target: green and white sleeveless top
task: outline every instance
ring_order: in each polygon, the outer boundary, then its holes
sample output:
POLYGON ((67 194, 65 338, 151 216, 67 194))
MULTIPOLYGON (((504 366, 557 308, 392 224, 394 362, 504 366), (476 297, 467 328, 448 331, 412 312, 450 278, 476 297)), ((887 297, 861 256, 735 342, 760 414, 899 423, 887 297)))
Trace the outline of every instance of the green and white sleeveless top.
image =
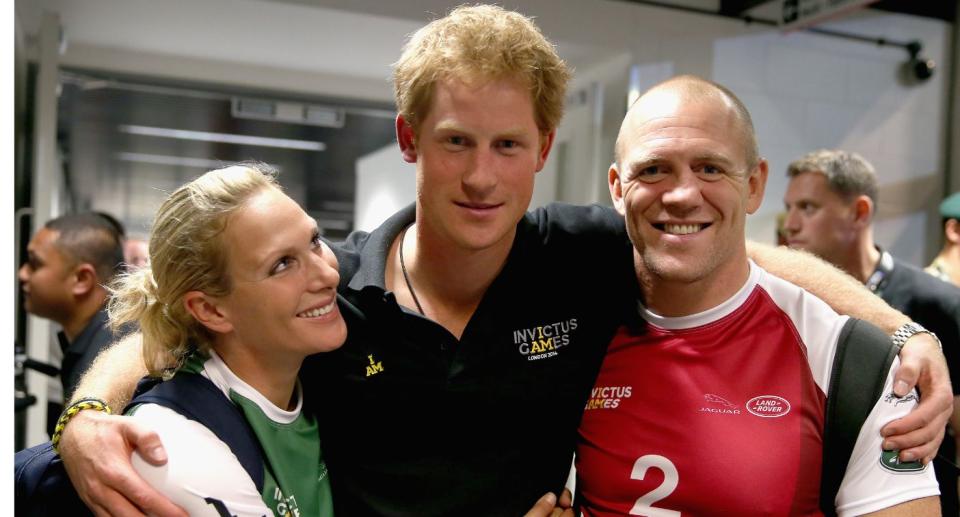
POLYGON ((193 516, 211 515, 302 517, 333 517, 330 486, 325 463, 322 457, 315 418, 301 413, 302 391, 298 381, 296 389, 297 405, 292 412, 279 408, 234 374, 212 350, 207 357, 198 353, 191 356, 177 374, 185 372, 203 375, 221 389, 227 397, 237 405, 250 425, 263 450, 265 474, 262 493, 258 493, 252 480, 228 447, 207 428, 167 408, 152 404, 139 405, 128 412, 137 420, 157 432, 168 455, 168 464, 155 468, 133 454, 132 459, 135 468, 151 485, 193 516))

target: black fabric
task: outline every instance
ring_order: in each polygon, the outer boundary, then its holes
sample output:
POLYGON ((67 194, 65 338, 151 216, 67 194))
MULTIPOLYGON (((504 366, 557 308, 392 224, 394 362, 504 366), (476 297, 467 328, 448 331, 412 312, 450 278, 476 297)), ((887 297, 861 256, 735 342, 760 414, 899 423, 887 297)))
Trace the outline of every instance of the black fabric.
MULTIPOLYGON (((936 334, 941 341, 950 374, 955 397, 960 393, 960 288, 938 279, 919 269, 894 258, 894 268, 886 275, 883 287, 878 293, 886 302, 936 334)), ((948 435, 941 444, 934 466, 941 491, 941 515, 960 515, 960 504, 957 491, 958 473, 956 468, 947 462, 956 457, 956 442, 948 435)))
POLYGON ((842 328, 832 368, 825 413, 822 472, 821 477, 820 506, 825 515, 836 515, 835 499, 862 425, 880 397, 891 365, 899 350, 885 333, 878 328, 863 321, 852 319, 842 328))
POLYGON ((69 342, 63 332, 58 332, 58 339, 63 355, 60 372, 64 401, 70 400, 82 374, 86 371, 100 352, 116 341, 114 333, 110 329, 107 323, 108 317, 105 308, 101 308, 91 319, 73 342, 69 342))
POLYGON ((69 515, 74 516, 86 516, 93 515, 82 502, 70 482, 60 457, 54 452, 50 441, 15 453, 15 515, 36 517, 69 515))
POLYGON ((938 279, 918 268, 895 259, 895 266, 887 276, 887 280, 882 290, 877 293, 889 304, 937 335, 942 344, 953 384, 954 395, 960 394, 960 288, 938 279))
POLYGON ((341 264, 341 309, 349 326, 348 341, 338 350, 308 358, 302 372, 307 410, 317 411, 338 515, 523 515, 545 492, 562 490, 570 465, 580 417, 610 338, 623 320, 622 311, 633 311, 636 290, 629 242, 620 216, 608 208, 553 205, 526 215, 520 222, 507 263, 488 289, 459 340, 435 322, 398 305, 393 294, 384 290, 384 273, 389 247, 400 231, 415 219, 412 206, 396 215, 371 234, 356 233, 335 249, 341 264))
MULTIPOLYGON (((127 408, 146 403, 157 404, 171 409, 190 419, 197 421, 209 429, 221 440, 229 446, 261 492, 264 484, 264 472, 262 452, 252 430, 236 406, 210 381, 199 375, 182 373, 165 382, 158 382, 154 379, 146 379, 138 385, 138 393, 127 408)), ((52 444, 49 442, 15 453, 15 514, 27 516, 92 515, 79 498, 70 482, 60 458, 52 451, 52 444)))

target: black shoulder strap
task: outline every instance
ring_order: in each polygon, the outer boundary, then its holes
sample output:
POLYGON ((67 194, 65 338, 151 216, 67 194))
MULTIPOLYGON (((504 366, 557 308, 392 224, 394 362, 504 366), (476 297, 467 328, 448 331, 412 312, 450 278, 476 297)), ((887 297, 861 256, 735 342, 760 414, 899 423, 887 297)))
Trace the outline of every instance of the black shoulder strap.
POLYGON ((209 429, 221 440, 226 443, 250 476, 261 493, 264 485, 264 465, 261 447, 248 423, 239 410, 224 394, 220 389, 209 380, 200 375, 180 372, 170 380, 158 383, 148 390, 136 396, 126 408, 140 404, 151 403, 167 407, 188 418, 200 423, 209 429))
POLYGON ((841 331, 833 365, 826 405, 820 497, 820 506, 825 515, 835 515, 835 499, 860 430, 867 417, 880 397, 891 365, 899 350, 885 333, 875 326, 860 320, 850 319, 841 331))

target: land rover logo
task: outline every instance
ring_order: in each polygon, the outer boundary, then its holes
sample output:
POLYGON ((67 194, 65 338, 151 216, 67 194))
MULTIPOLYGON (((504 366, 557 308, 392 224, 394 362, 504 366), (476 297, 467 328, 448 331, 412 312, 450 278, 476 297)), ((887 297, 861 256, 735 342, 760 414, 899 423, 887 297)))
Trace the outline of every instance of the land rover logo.
POLYGON ((901 462, 898 456, 899 451, 894 450, 890 451, 885 450, 881 452, 880 463, 882 467, 888 470, 899 473, 918 472, 924 470, 925 466, 920 461, 901 462))
POLYGON ((791 407, 789 402, 782 397, 770 395, 765 395, 751 398, 745 405, 746 409, 752 414, 760 417, 769 418, 781 417, 789 413, 791 407))

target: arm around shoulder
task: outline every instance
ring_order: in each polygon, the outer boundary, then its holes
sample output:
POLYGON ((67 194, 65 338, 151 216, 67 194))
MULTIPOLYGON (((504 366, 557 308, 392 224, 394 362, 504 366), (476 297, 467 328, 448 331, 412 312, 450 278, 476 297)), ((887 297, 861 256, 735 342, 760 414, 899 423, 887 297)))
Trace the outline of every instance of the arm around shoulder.
POLYGON ((841 270, 809 253, 781 247, 775 247, 748 241, 747 250, 749 257, 761 267, 773 274, 803 288, 821 299, 837 312, 870 322, 884 330, 887 334, 891 334, 910 319, 884 302, 880 297, 874 295, 861 283, 841 270))
MULTIPOLYGON (((185 516, 186 514, 143 481, 132 468, 130 461, 130 451, 137 450, 155 464, 166 462, 166 456, 156 434, 138 425, 127 417, 113 416, 96 411, 87 410, 78 412, 64 429, 60 443, 60 454, 67 472, 79 496, 91 509, 100 514, 136 514, 141 511, 160 516, 185 516)), ((101 353, 82 379, 75 392, 75 399, 92 397, 103 400, 116 411, 120 411, 131 397, 137 382, 147 372, 141 357, 139 334, 128 337, 101 353)))
POLYGON ((925 499, 932 499, 939 510, 937 495, 939 491, 933 467, 916 461, 905 461, 887 447, 879 431, 892 420, 901 418, 917 408, 917 395, 915 391, 904 397, 893 396, 892 390, 897 359, 893 363, 887 371, 881 397, 875 403, 859 430, 854 448, 849 454, 849 460, 843 472, 843 479, 835 498, 836 510, 840 516, 871 514, 871 512, 894 511, 894 515, 914 515, 900 511, 915 508, 923 509, 925 503, 913 503, 925 499))
POLYGON ((167 464, 160 466, 151 465, 134 453, 131 458, 135 470, 154 488, 193 516, 211 516, 224 515, 221 510, 237 517, 271 515, 271 510, 266 507, 253 481, 228 446, 215 435, 210 429, 167 408, 151 404, 137 406, 132 418, 157 433, 168 455, 167 464))
POLYGON ((148 374, 142 357, 141 336, 138 332, 127 336, 99 354, 90 367, 83 375, 80 382, 75 390, 72 402, 79 399, 91 397, 105 401, 115 411, 121 411, 131 398, 138 381, 148 374))
MULTIPOLYGON (((952 391, 946 363, 934 338, 927 334, 916 334, 907 341, 900 355, 902 360, 893 388, 898 395, 903 395, 918 385, 923 396, 920 406, 910 415, 894 422, 882 429, 891 447, 900 449, 905 460, 920 458, 926 462, 932 459, 943 437, 943 429, 952 412, 952 391)), ((910 321, 908 317, 892 308, 852 277, 809 253, 747 241, 748 255, 760 266, 773 274, 807 290, 830 305, 836 312, 871 322, 889 335, 910 321)))

